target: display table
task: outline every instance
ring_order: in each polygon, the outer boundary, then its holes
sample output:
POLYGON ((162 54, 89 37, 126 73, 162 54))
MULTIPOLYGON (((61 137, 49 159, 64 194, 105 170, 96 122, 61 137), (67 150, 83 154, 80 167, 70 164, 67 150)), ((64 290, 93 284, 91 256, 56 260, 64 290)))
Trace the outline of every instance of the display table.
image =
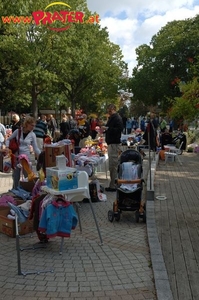
MULTIPOLYGON (((108 155, 107 153, 103 156, 99 156, 99 158, 98 160, 94 160, 93 161, 92 156, 88 157, 86 157, 86 162, 87 164, 82 166, 78 165, 75 166, 77 170, 82 171, 88 172, 87 173, 89 177, 90 175, 91 177, 92 173, 102 172, 103 168, 106 175, 106 180, 107 178, 107 167, 108 155), (93 167, 91 168, 89 168, 89 165, 93 167)), ((81 156, 80 159, 81 161, 81 156)))

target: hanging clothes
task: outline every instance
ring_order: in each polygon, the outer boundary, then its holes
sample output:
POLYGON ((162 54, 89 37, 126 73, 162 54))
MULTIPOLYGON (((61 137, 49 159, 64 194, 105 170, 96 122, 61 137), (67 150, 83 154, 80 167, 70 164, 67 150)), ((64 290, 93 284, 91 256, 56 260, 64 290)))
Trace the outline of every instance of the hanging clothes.
POLYGON ((42 213, 40 221, 38 230, 41 232, 45 232, 48 238, 57 237, 55 236, 66 237, 70 237, 71 231, 73 228, 74 230, 77 225, 78 219, 75 211, 72 204, 70 202, 66 201, 63 200, 59 201, 59 197, 58 199, 53 201, 52 203, 48 205, 42 213))

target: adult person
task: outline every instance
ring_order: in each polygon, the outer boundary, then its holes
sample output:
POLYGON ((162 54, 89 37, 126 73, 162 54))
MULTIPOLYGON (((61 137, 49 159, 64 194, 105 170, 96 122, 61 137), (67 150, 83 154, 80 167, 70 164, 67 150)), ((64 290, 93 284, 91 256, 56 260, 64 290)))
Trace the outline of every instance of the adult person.
POLYGON ((100 125, 99 124, 97 118, 93 117, 94 118, 91 118, 90 122, 91 136, 93 140, 95 139, 97 135, 97 131, 95 130, 96 126, 100 125))
POLYGON ((41 152, 42 150, 43 152, 44 144, 44 139, 47 134, 47 128, 48 128, 46 120, 46 115, 42 114, 40 117, 40 119, 38 119, 34 128, 33 132, 35 133, 36 137, 37 145, 41 152))
POLYGON ((57 129, 57 123, 55 119, 52 114, 49 114, 48 117, 47 121, 48 129, 50 134, 53 139, 55 138, 55 132, 57 129))
MULTIPOLYGON (((12 176, 13 180, 13 188, 16 189, 19 185, 21 169, 18 165, 18 156, 22 154, 27 156, 27 157, 30 162, 31 158, 30 151, 30 146, 32 145, 34 151, 37 156, 39 155, 41 151, 39 149, 37 145, 36 138, 36 136, 33 130, 35 126, 35 120, 33 117, 27 116, 24 120, 21 128, 14 131, 11 136, 7 138, 6 143, 6 147, 5 151, 8 152, 9 150, 9 143, 12 138, 17 138, 18 140, 18 136, 20 135, 19 142, 19 149, 17 153, 15 154, 16 158, 14 163, 12 176), (20 134, 18 135, 18 134, 19 129, 20 130, 20 134)), ((28 176, 27 175, 23 169, 24 175, 24 176, 28 176)))
POLYGON ((140 127, 142 132, 144 132, 146 127, 145 125, 146 119, 143 117, 140 122, 140 127))
POLYGON ((155 116, 154 113, 150 113, 150 118, 148 122, 144 133, 143 138, 145 141, 144 145, 149 145, 149 140, 150 142, 150 149, 154 151, 156 151, 156 147, 160 145, 159 144, 157 138, 157 131, 154 125, 154 120, 155 116), (148 141, 148 137, 149 135, 149 139, 148 141))
POLYGON ((160 123, 160 129, 162 133, 165 132, 165 131, 167 124, 166 120, 163 118, 160 123))
POLYGON ((11 123, 12 129, 12 133, 17 129, 21 127, 21 122, 20 118, 18 114, 13 114, 11 123))
POLYGON ((69 115, 69 121, 70 129, 72 130, 73 129, 77 129, 77 122, 73 117, 72 115, 69 115))
POLYGON ((82 114, 78 119, 78 129, 80 133, 80 138, 79 147, 84 148, 85 146, 85 142, 88 138, 90 134, 90 126, 88 121, 87 120, 87 116, 86 114, 82 114))
POLYGON ((131 134, 132 128, 132 122, 131 118, 127 118, 126 125, 126 129, 127 133, 126 131, 127 134, 131 134))
POLYGON ((22 125, 26 117, 26 114, 22 113, 24 114, 21 114, 20 121, 22 125))
POLYGON ((123 123, 122 119, 118 113, 116 111, 116 106, 113 104, 109 104, 107 110, 109 117, 106 126, 102 126, 102 129, 105 130, 105 140, 108 146, 109 167, 110 175, 110 180, 109 187, 108 187, 104 189, 108 192, 112 192, 116 191, 115 184, 115 180, 117 177, 118 158, 121 150, 120 143, 121 136, 123 129, 123 123))
POLYGON ((67 139, 70 129, 70 126, 67 115, 63 115, 60 125, 60 140, 67 139))
POLYGON ((172 144, 173 140, 172 135, 167 128, 166 128, 164 132, 163 134, 162 132, 161 139, 161 146, 162 150, 164 150, 164 146, 168 144, 172 144))
POLYGON ((135 131, 139 126, 139 124, 137 118, 134 118, 132 121, 132 129, 135 131))
POLYGON ((0 124, 0 147, 1 149, 6 140, 6 130, 5 126, 1 123, 0 124))

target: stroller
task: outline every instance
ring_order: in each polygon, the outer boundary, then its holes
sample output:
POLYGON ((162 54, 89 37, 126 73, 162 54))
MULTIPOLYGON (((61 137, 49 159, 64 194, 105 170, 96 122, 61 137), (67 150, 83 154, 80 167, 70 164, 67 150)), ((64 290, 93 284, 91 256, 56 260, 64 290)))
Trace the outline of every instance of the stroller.
POLYGON ((176 147, 178 143, 180 146, 179 153, 177 154, 181 155, 183 152, 183 150, 186 150, 187 139, 185 134, 183 132, 179 132, 173 139, 172 143, 173 143, 176 147))
POLYGON ((142 191, 143 187, 142 186, 144 181, 141 177, 143 172, 142 165, 142 160, 141 155, 138 151, 133 149, 130 149, 125 151, 121 154, 119 163, 118 168, 118 179, 116 179, 117 190, 116 193, 116 199, 113 205, 113 210, 108 210, 108 220, 112 223, 114 219, 119 222, 121 215, 122 211, 135 211, 135 218, 136 222, 139 222, 139 218, 143 218, 143 222, 146 222, 146 217, 145 204, 143 204, 141 200, 142 196, 142 191))

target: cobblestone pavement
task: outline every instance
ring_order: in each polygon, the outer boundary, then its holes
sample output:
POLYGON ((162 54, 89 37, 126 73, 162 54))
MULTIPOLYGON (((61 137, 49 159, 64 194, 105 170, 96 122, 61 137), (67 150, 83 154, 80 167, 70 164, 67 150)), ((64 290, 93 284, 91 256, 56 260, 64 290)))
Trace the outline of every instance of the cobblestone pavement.
MULTIPOLYGON (((50 239, 49 243, 44 248, 25 250, 20 252, 21 260, 21 272, 38 271, 38 274, 18 275, 18 264, 15 238, 11 238, 3 234, 0 234, 0 300, 40 300, 69 299, 73 300, 77 299, 110 300, 155 300, 157 299, 147 237, 146 225, 141 221, 136 224, 134 212, 123 212, 120 222, 109 223, 107 216, 108 210, 112 208, 112 204, 115 199, 115 193, 107 193, 107 201, 94 203, 93 204, 104 245, 100 245, 100 240, 91 211, 89 203, 80 203, 80 216, 82 227, 82 234, 78 226, 74 231, 73 230, 70 239, 64 239, 62 256, 59 252, 60 250, 61 240, 59 237, 50 239)), ((12 184, 11 175, 0 173, 0 193, 8 191, 12 184)), ((32 247, 38 240, 35 233, 26 235, 20 238, 20 245, 24 247, 32 247)), ((107 186, 107 181, 105 177, 105 173, 98 173, 97 175, 103 187, 107 186)))

